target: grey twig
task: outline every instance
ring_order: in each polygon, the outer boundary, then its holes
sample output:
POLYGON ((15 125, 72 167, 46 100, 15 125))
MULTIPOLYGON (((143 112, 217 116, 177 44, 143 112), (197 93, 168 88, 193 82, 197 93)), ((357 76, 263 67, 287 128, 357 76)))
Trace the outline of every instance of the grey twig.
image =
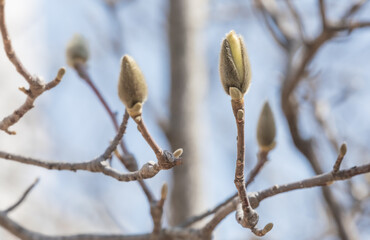
POLYGON ((6 214, 7 214, 17 208, 26 198, 31 191, 37 184, 39 182, 39 178, 37 178, 26 190, 18 200, 18 201, 6 209, 7 210, 2 211, 6 214))
POLYGON ((29 85, 29 89, 21 88, 19 89, 27 95, 26 102, 11 114, 4 118, 0 122, 0 130, 4 131, 11 135, 16 134, 16 132, 9 130, 9 127, 13 125, 19 121, 27 112, 33 108, 33 104, 37 97, 41 95, 45 91, 49 90, 58 85, 62 78, 65 72, 65 68, 60 68, 58 72, 57 77, 52 81, 48 83, 43 82, 40 77, 36 76, 32 76, 23 65, 20 60, 17 56, 15 52, 6 26, 4 9, 5 7, 5 0, 0 0, 0 29, 2 37, 5 52, 7 56, 10 61, 15 67, 18 73, 23 76, 29 85))

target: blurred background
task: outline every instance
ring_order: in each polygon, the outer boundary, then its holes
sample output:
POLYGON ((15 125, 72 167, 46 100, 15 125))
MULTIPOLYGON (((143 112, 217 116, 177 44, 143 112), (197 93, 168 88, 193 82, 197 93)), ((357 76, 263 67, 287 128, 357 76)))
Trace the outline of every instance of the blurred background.
MULTIPOLYGON (((117 95, 117 83, 121 57, 125 54, 131 55, 142 69, 148 84, 149 96, 144 108, 143 116, 152 135, 162 148, 172 150, 182 147, 184 151, 184 164, 169 171, 162 171, 152 179, 145 181, 158 199, 162 183, 167 182, 170 187, 170 199, 165 203, 164 226, 181 223, 188 217, 212 208, 236 192, 233 181, 236 155, 236 129, 229 96, 225 94, 219 79, 218 67, 220 44, 226 33, 233 29, 244 37, 252 68, 252 85, 246 97, 246 174, 257 161, 256 125, 263 102, 269 100, 277 125, 277 147, 269 154, 269 161, 248 190, 259 191, 271 186, 301 180, 332 169, 340 144, 346 140, 349 150, 341 168, 369 163, 370 101, 370 28, 363 27, 350 31, 326 27, 370 21, 370 5, 363 1, 325 0, 327 25, 323 25, 318 0, 286 1, 193 0, 183 1, 153 0, 64 0, 8 0, 5 9, 7 25, 16 52, 29 72, 43 76, 46 81, 53 79, 61 66, 66 66, 65 46, 76 32, 88 39, 91 55, 87 65, 92 79, 120 120, 125 110, 117 95), (352 7, 360 3, 358 10, 352 7)), ((41 181, 23 204, 9 216, 31 230, 54 235, 95 232, 124 234, 151 232, 152 223, 147 200, 136 182, 122 183, 101 174, 51 171, 0 159, 0 207, 4 209, 15 201, 37 176, 41 181)), ((0 131, 0 150, 46 160, 76 162, 87 161, 101 154, 116 134, 108 115, 87 84, 80 79, 74 69, 67 67, 67 72, 60 85, 37 98, 34 108, 11 129, 18 133, 14 137, 0 131)), ((336 183, 324 191, 319 188, 290 192, 267 199, 259 205, 260 226, 272 221, 275 228, 263 239, 370 239, 370 175, 366 174, 354 178, 349 181, 336 183)), ((25 96, 17 88, 27 84, 11 65, 2 48, 0 52, 0 118, 7 116, 23 103, 25 96)), ((130 119, 124 138, 130 152, 136 157, 140 166, 150 160, 155 160, 155 156, 130 119)), ((216 228, 214 239, 255 239, 248 229, 244 229, 236 222, 233 212, 216 228)), ((0 228, 0 240, 15 238, 0 228)), ((125 171, 115 157, 112 166, 125 171)))

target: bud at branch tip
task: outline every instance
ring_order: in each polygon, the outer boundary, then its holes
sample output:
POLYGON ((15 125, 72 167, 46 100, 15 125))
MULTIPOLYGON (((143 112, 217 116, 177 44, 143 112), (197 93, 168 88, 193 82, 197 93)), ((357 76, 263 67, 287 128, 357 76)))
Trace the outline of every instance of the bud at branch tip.
POLYGON ((230 31, 226 36, 222 43, 221 47, 220 56, 220 61, 219 66, 221 82, 226 93, 231 96, 233 100, 237 100, 242 98, 247 91, 250 85, 251 79, 251 69, 249 60, 244 43, 243 38, 239 35, 237 35, 234 31, 230 31), (234 90, 237 88, 238 92, 234 90))

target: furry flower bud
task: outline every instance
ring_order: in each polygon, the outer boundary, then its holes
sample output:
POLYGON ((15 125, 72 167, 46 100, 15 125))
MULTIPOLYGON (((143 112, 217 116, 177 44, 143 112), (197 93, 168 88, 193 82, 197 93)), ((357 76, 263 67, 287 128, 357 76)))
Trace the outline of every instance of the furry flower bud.
MULTIPOLYGON (((241 93, 241 98, 247 91, 250 85, 251 79, 251 69, 249 60, 244 43, 243 39, 240 35, 238 36, 233 30, 228 33, 226 37, 222 43, 220 55, 220 63, 219 65, 221 82, 227 94, 231 96, 230 88, 234 88, 238 89, 241 93)), ((236 97, 235 93, 232 95, 236 97)))
POLYGON ((121 71, 119 76, 118 87, 118 94, 121 100, 124 104, 126 106, 127 110, 131 117, 135 117, 141 115, 142 109, 143 104, 147 98, 148 91, 147 90, 147 85, 145 81, 144 77, 139 67, 131 56, 125 55, 121 61, 121 71))
POLYGON ((67 64, 72 67, 74 67, 76 63, 85 63, 88 59, 90 54, 87 40, 82 36, 78 34, 75 34, 68 44, 67 43, 66 54, 67 64))
POLYGON ((276 129, 274 117, 269 104, 270 103, 266 102, 265 103, 259 117, 257 129, 257 138, 260 149, 268 151, 273 149, 275 145, 276 129))

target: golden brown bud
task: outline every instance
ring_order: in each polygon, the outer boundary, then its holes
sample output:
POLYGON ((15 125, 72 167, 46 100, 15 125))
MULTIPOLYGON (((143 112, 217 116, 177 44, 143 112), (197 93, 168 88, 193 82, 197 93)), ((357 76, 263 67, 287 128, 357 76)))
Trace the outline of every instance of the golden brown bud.
POLYGON ((274 117, 269 104, 270 103, 266 102, 265 103, 259 117, 257 129, 257 138, 260 149, 263 150, 268 151, 273 149, 275 145, 276 129, 274 117))
POLYGON ((144 77, 140 69, 131 56, 125 55, 121 61, 121 71, 119 76, 118 87, 118 94, 121 100, 126 106, 127 110, 131 117, 135 117, 141 115, 142 109, 143 104, 147 98, 147 85, 145 81, 144 77))
MULTIPOLYGON (((233 99, 236 97, 242 98, 247 91, 250 85, 251 79, 251 69, 249 60, 244 43, 242 37, 237 35, 234 31, 230 31, 225 38, 222 43, 220 57, 220 74, 221 82, 225 90, 228 95, 232 95, 233 99), (239 90, 241 94, 241 96, 230 93, 231 88, 235 88, 239 90)), ((232 92, 235 93, 235 91, 232 92)))
POLYGON ((90 54, 87 40, 82 36, 78 34, 75 34, 68 44, 67 43, 66 54, 67 64, 72 67, 74 67, 76 63, 85 63, 88 59, 90 54))

